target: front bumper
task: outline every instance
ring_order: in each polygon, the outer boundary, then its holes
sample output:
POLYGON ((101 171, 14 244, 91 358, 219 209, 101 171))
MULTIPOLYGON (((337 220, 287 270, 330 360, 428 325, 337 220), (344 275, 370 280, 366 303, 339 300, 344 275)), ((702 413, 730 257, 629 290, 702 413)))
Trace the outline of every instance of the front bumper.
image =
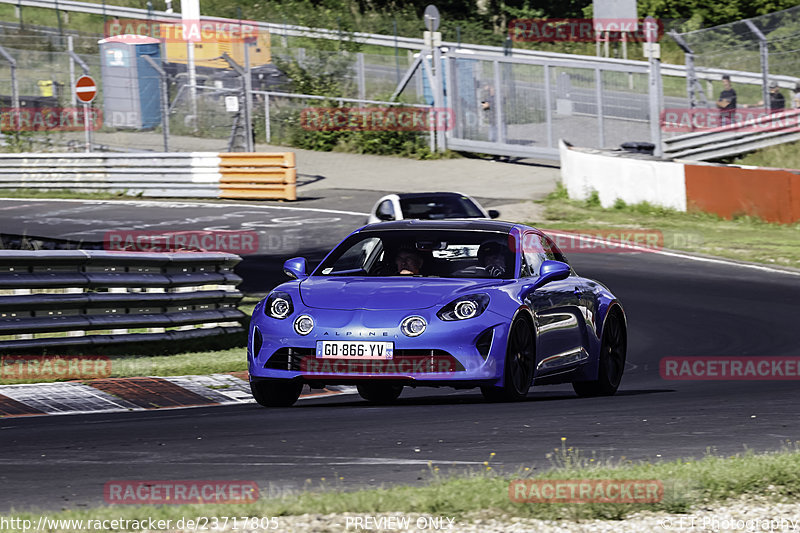
POLYGON ((407 311, 334 310, 301 308, 285 319, 280 320, 265 316, 258 306, 251 322, 248 349, 249 372, 253 379, 296 379, 310 383, 335 384, 350 384, 368 380, 392 380, 409 384, 467 386, 498 384, 505 358, 508 320, 489 310, 475 318, 458 321, 444 321, 437 317, 434 309, 407 311), (354 340, 392 342, 394 346, 394 358, 386 361, 333 359, 317 359, 316 354, 317 342, 323 340, 354 340), (427 321, 427 329, 418 337, 408 337, 401 332, 400 323, 409 316, 420 316, 427 321), (307 336, 301 336, 294 331, 293 322, 298 315, 309 315, 314 319, 315 327, 307 336))

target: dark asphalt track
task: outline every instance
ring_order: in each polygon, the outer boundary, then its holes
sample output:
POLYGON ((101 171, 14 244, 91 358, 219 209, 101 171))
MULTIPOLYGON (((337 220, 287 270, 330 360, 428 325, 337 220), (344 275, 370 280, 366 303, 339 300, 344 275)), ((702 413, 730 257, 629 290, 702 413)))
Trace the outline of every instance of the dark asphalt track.
MULTIPOLYGON (((311 191, 297 202, 215 201, 127 200, 123 201, 0 200, 0 235, 34 238, 43 237, 69 242, 81 247, 102 249, 112 233, 120 239, 143 232, 178 232, 191 230, 255 232, 258 242, 258 251, 245 250, 238 252, 244 259, 235 269, 244 280, 239 288, 246 293, 264 293, 283 280, 282 266, 284 259, 304 254, 312 264, 321 261, 325 254, 348 234, 366 222, 365 215, 385 192, 327 189, 311 191)), ((490 207, 505 202, 478 198, 484 206, 490 207)))
POLYGON ((257 481, 265 494, 302 488, 306 479, 346 488, 428 480, 428 460, 445 470, 482 469, 489 458, 496 469, 514 470, 523 465, 542 469, 551 465, 545 455, 567 438, 567 445, 609 459, 654 460, 701 456, 709 449, 724 455, 749 449, 774 450, 799 439, 797 381, 690 382, 661 380, 658 369, 659 359, 669 356, 800 356, 800 344, 797 339, 800 295, 800 277, 660 255, 659 254, 572 254, 569 259, 581 274, 604 281, 620 298, 627 310, 629 330, 629 364, 620 393, 613 398, 577 399, 568 386, 534 388, 527 402, 512 404, 485 404, 477 392, 442 389, 406 390, 396 407, 370 407, 355 396, 307 400, 290 409, 266 409, 251 405, 152 412, 0 419, 0 507, 4 510, 36 507, 54 510, 102 503, 104 483, 114 479, 236 479, 257 481))

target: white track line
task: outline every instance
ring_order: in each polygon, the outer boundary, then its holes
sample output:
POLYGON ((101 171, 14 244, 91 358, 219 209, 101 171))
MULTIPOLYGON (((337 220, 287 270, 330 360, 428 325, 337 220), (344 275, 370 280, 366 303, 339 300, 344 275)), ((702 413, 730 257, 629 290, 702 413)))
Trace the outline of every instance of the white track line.
POLYGON ((147 207, 158 207, 167 208, 177 204, 183 207, 195 206, 212 208, 233 207, 241 208, 243 207, 270 210, 269 209, 281 210, 304 211, 338 214, 367 217, 370 213, 365 213, 349 211, 318 208, 284 206, 258 205, 220 202, 218 203, 200 202, 172 201, 167 200, 163 201, 131 200, 93 200, 71 199, 35 198, 4 198, 0 197, 0 200, 5 201, 44 202, 63 202, 96 204, 100 205, 105 204, 120 204, 147 207))

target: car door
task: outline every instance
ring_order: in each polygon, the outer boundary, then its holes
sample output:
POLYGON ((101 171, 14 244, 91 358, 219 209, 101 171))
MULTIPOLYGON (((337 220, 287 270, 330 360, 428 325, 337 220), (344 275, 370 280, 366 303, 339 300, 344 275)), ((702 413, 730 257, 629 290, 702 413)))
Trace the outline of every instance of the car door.
MULTIPOLYGON (((588 356, 585 340, 585 314, 582 308, 585 304, 584 295, 585 290, 580 278, 574 272, 565 279, 550 282, 524 295, 524 302, 535 315, 537 340, 535 376, 540 376, 567 370, 587 360, 588 356)), ((523 270, 522 275, 531 278, 532 283, 537 278, 541 263, 546 260, 567 261, 548 238, 534 232, 526 232, 523 237, 523 270)))

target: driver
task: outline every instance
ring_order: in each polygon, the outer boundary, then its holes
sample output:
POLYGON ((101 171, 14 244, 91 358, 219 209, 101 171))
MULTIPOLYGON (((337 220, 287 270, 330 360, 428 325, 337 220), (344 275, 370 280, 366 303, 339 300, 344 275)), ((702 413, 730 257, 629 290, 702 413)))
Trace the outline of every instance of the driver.
POLYGON ((492 278, 500 278, 504 276, 506 272, 506 268, 505 249, 503 245, 495 241, 487 241, 480 245, 477 254, 479 263, 492 278))
POLYGON ((406 248, 401 248, 395 256, 395 264, 398 274, 403 275, 419 275, 424 261, 423 257, 414 250, 406 248))

